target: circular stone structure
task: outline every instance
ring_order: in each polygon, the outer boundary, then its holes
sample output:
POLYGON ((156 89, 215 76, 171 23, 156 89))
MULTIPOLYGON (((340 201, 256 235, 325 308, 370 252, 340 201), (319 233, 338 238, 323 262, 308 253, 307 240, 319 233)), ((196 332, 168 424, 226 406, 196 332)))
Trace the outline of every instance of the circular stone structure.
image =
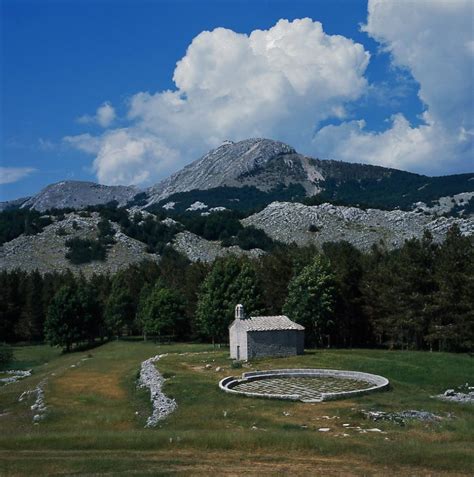
POLYGON ((272 370, 247 372, 243 373, 241 378, 227 377, 220 381, 219 386, 225 392, 253 397, 258 397, 310 402, 320 402, 329 400, 342 399, 385 389, 389 386, 389 381, 381 376, 362 372, 326 369, 280 369, 272 370))

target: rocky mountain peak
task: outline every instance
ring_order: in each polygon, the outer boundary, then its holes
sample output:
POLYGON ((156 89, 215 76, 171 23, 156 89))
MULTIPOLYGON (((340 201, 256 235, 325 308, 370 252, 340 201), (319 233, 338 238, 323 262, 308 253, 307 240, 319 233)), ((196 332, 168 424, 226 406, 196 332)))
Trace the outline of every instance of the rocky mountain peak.
POLYGON ((131 200, 140 190, 133 186, 108 186, 86 181, 62 181, 57 183, 51 184, 44 188, 40 192, 23 203, 20 208, 25 208, 34 209, 41 212, 54 208, 65 208, 80 209, 92 205, 106 204, 113 201, 117 201, 119 205, 124 205, 131 200))
MULTIPOLYGON (((266 177, 266 182, 258 181, 252 181, 251 176, 261 172, 268 167, 270 162, 280 159, 279 163, 283 163, 287 159, 291 161, 291 157, 299 162, 303 156, 297 154, 294 148, 282 142, 263 138, 253 138, 235 142, 227 141, 163 181, 150 188, 151 203, 157 202, 175 193, 190 191, 196 189, 204 190, 222 186, 239 187, 246 185, 254 185, 258 188, 271 188, 285 181, 284 175, 279 171, 275 170, 271 173, 271 177, 266 177)), ((287 167, 292 166, 287 161, 287 167)))
POLYGON ((296 153, 294 148, 282 142, 264 138, 251 138, 236 142, 228 140, 224 141, 220 146, 208 152, 203 158, 211 157, 217 154, 225 154, 229 159, 233 160, 244 157, 246 161, 258 160, 259 159, 263 160, 280 155, 296 153))

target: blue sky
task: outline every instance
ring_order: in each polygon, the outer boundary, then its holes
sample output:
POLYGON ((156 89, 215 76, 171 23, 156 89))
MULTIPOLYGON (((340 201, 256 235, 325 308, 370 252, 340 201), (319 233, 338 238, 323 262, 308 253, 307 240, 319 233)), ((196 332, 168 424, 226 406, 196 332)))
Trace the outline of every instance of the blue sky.
POLYGON ((344 0, 240 1, 92 1, 3 0, 1 34, 1 170, 0 201, 33 194, 49 183, 65 179, 94 180, 109 184, 132 183, 145 187, 186 164, 225 139, 239 140, 245 137, 262 135, 290 143, 303 153, 317 157, 379 164, 433 175, 473 171, 472 120, 472 62, 474 38, 469 18, 474 4, 463 0, 402 1, 398 2, 344 0))

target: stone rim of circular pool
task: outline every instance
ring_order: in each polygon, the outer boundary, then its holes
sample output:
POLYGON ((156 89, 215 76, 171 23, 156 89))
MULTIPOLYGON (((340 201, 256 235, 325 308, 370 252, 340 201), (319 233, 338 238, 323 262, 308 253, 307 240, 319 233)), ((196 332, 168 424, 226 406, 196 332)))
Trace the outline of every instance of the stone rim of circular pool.
POLYGON ((244 372, 241 378, 230 376, 223 379, 219 382, 220 389, 228 393, 253 397, 289 400, 307 402, 317 402, 354 397, 377 391, 386 390, 389 386, 389 380, 382 376, 369 373, 354 371, 312 368, 308 369, 294 368, 296 369, 280 369, 244 372), (366 382, 368 387, 361 389, 356 389, 332 392, 322 392, 312 398, 303 397, 300 393, 280 393, 252 392, 232 389, 240 385, 260 380, 268 380, 282 378, 316 378, 327 377, 352 380, 366 382))

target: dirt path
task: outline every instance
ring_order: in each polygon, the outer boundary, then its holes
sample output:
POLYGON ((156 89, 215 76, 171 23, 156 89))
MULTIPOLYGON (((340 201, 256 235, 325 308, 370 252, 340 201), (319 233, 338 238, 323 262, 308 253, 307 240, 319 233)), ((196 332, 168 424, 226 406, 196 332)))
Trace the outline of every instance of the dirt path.
POLYGON ((284 456, 263 453, 215 452, 197 452, 192 450, 158 451, 54 451, 21 451, 13 454, 0 451, 0 460, 3 464, 4 475, 24 475, 18 463, 13 460, 24 459, 29 462, 28 469, 33 464, 39 475, 67 475, 72 472, 82 475, 181 475, 204 476, 212 475, 221 476, 255 476, 266 475, 317 476, 322 475, 330 477, 390 476, 394 477, 412 475, 423 477, 438 475, 453 477, 468 475, 460 473, 450 473, 436 474, 426 469, 401 466, 397 468, 373 465, 355 458, 322 457, 315 455, 298 455, 291 453, 284 456), (9 461, 16 470, 9 474, 9 461))

